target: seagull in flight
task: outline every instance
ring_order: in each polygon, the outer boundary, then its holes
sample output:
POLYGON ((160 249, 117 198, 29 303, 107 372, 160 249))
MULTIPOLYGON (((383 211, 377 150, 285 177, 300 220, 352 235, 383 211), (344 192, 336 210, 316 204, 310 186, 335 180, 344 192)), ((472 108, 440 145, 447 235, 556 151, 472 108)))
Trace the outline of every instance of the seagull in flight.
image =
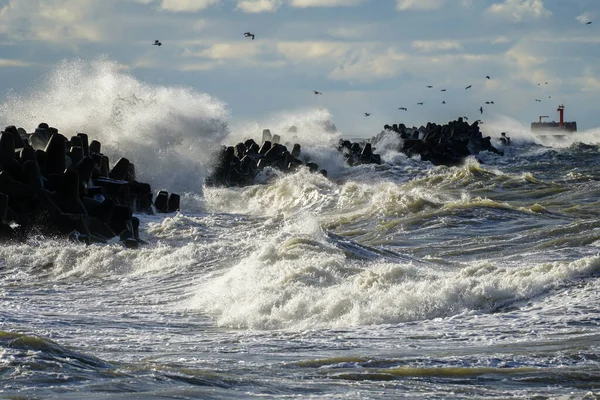
POLYGON ((428 85, 427 88, 433 88, 433 86, 432 85, 428 85))
POLYGON ((407 108, 405 107, 399 107, 398 109, 400 110, 407 111, 407 108))
POLYGON ((424 102, 418 102, 417 105, 424 105, 424 102))
POLYGON ((255 37, 255 35, 250 32, 245 32, 244 35, 246 37, 251 37, 252 39, 253 41, 255 37))
POLYGON ((371 113, 364 112, 366 113, 363 114, 367 117, 371 115, 371 113))
POLYGON ((441 92, 446 92, 446 89, 441 89, 441 92))
POLYGON ((465 90, 469 89, 473 86, 471 85, 467 85, 469 86, 465 87, 465 90))
POLYGON ((158 40, 154 40, 156 41, 153 43, 153 45, 160 46, 163 44, 158 40))
POLYGON ((592 21, 588 21, 590 22, 586 22, 586 25, 588 25, 592 24, 592 21))
POLYGON ((323 95, 322 92, 321 92, 314 90, 313 91, 315 95, 323 95))

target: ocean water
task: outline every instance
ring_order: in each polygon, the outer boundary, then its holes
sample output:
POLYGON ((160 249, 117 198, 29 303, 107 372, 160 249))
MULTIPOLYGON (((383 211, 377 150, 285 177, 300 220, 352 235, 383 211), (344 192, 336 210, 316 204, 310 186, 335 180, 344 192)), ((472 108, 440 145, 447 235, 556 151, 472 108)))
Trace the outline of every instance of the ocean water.
POLYGON ((211 96, 186 88, 150 86, 139 81, 105 59, 92 62, 66 61, 31 91, 12 95, 0 104, 0 123, 19 125, 30 131, 43 120, 69 136, 81 131, 101 141, 110 157, 126 156, 136 164, 139 180, 182 195, 182 212, 141 216, 141 236, 150 244, 134 251, 117 243, 87 246, 53 238, 32 237, 25 243, 0 246, 0 399, 371 398, 473 398, 600 399, 600 129, 576 133, 571 140, 539 141, 520 123, 504 116, 481 126, 484 133, 495 138, 505 130, 514 141, 503 157, 486 152, 458 167, 436 167, 393 151, 397 139, 391 135, 375 145, 385 164, 347 167, 333 146, 344 134, 327 130, 328 110, 289 111, 269 120, 231 124, 228 106, 211 96), (262 184, 244 188, 205 188, 202 181, 210 166, 211 149, 251 137, 258 140, 264 127, 290 141, 288 126, 296 125, 303 153, 328 171, 328 178, 302 170, 294 174, 269 176, 262 184))

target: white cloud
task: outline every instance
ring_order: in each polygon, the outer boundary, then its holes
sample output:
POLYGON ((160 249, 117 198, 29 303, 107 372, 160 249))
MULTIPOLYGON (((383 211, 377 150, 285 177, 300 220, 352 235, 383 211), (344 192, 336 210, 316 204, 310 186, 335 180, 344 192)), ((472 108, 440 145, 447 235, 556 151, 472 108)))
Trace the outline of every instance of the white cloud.
POLYGON ((535 85, 541 82, 552 80, 556 81, 556 79, 550 76, 546 69, 547 58, 537 54, 533 42, 524 42, 514 46, 505 52, 506 66, 509 70, 509 74, 513 79, 525 81, 535 85))
POLYGON ((442 40, 436 41, 426 41, 418 40, 412 42, 412 47, 425 52, 442 51, 456 50, 460 50, 464 47, 457 41, 442 40))
POLYGON ((533 67, 542 64, 546 62, 546 58, 538 56, 532 53, 529 49, 525 48, 520 45, 518 45, 508 50, 505 54, 510 61, 520 67, 525 69, 533 67))
POLYGON ((495 45, 498 44, 503 44, 510 43, 511 40, 508 37, 504 36, 500 36, 495 38, 490 43, 495 45))
POLYGON ((207 48, 198 52, 187 50, 183 54, 187 56, 206 57, 214 60, 233 59, 243 59, 255 56, 261 52, 258 46, 254 44, 246 42, 241 43, 239 42, 234 42, 232 43, 220 43, 214 44, 207 48))
POLYGON ((581 91, 584 92, 597 92, 600 88, 600 79, 596 75, 591 67, 587 66, 584 70, 584 73, 582 78, 577 79, 577 83, 578 83, 582 86, 581 91))
POLYGON ((277 51, 282 54, 287 58, 294 61, 311 60, 326 58, 331 59, 336 59, 346 54, 353 47, 349 44, 337 42, 326 42, 308 41, 306 42, 279 42, 276 46, 277 51))
POLYGON ((543 0, 506 0, 502 3, 495 3, 488 8, 487 12, 501 17, 510 20, 517 22, 528 20, 534 20, 549 17, 552 13, 544 7, 543 0))
POLYGON ((193 12, 200 11, 220 3, 220 0, 162 0, 161 8, 168 11, 177 12, 193 12))
POLYGON ((197 20, 191 25, 191 29, 194 31, 202 31, 206 29, 208 24, 206 20, 197 20))
POLYGON ((20 60, 12 59, 8 59, 0 58, 0 67, 28 67, 33 65, 32 63, 26 62, 20 60))
POLYGON ((179 69, 182 71, 205 71, 213 69, 221 65, 215 62, 210 62, 208 63, 201 63, 187 64, 183 64, 179 69))
POLYGON ((397 10, 401 11, 410 10, 422 10, 420 11, 435 10, 441 8, 446 2, 446 0, 396 0, 397 5, 396 6, 397 10))
POLYGON ((95 18, 95 13, 104 14, 105 3, 101 4, 93 0, 47 0, 43 2, 34 0, 12 0, 0 10, 0 34, 4 34, 11 39, 22 40, 38 40, 52 42, 67 42, 71 40, 83 40, 93 42, 101 41, 104 36, 97 18, 95 18))
POLYGON ((342 80, 366 82, 384 78, 389 78, 398 74, 402 70, 404 62, 410 57, 402 53, 398 53, 391 48, 383 53, 375 54, 367 49, 363 49, 356 54, 351 55, 330 73, 329 78, 336 80, 342 80))
POLYGON ((273 12, 277 10, 282 4, 284 0, 242 0, 238 1, 237 8, 244 12, 250 13, 273 12))
POLYGON ((584 23, 584 24, 591 21, 595 18, 595 14, 589 11, 587 11, 576 17, 576 18, 579 22, 584 23))
POLYGON ((333 37, 343 39, 357 39, 365 37, 365 36, 369 30, 367 26, 363 25, 363 26, 354 25, 347 27, 343 26, 329 29, 328 34, 333 37))
POLYGON ((298 8, 317 7, 326 7, 349 6, 355 6, 361 4, 366 0, 290 0, 290 6, 298 8))

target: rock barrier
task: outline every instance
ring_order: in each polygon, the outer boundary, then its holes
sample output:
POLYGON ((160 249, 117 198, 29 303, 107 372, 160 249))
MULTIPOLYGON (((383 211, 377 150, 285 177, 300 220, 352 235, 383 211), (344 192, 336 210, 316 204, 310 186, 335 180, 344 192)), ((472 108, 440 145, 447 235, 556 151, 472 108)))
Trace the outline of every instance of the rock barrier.
POLYGON ((343 153, 347 165, 354 166, 364 164, 381 164, 381 158, 379 154, 373 153, 373 149, 371 143, 365 143, 362 145, 357 142, 352 142, 348 140, 341 139, 338 146, 338 150, 343 153))
POLYGON ((419 155, 422 161, 428 161, 435 165, 455 166, 462 163, 466 157, 478 154, 482 151, 489 151, 500 155, 504 154, 491 144, 491 136, 484 137, 480 130, 478 120, 470 124, 462 117, 442 125, 429 122, 426 126, 408 128, 403 124, 385 125, 383 131, 372 139, 371 143, 378 143, 391 132, 396 133, 401 140, 397 150, 411 157, 419 155))
POLYGON ((126 158, 121 158, 111 166, 109 158, 102 152, 102 145, 98 140, 89 140, 87 133, 78 133, 69 139, 55 128, 41 122, 32 134, 12 125, 6 127, 0 134, 0 238, 7 240, 24 240, 31 235, 36 234, 55 236, 65 236, 84 243, 105 242, 117 235, 126 247, 135 248, 144 243, 139 236, 139 220, 133 213, 153 213, 154 206, 158 212, 171 212, 179 209, 179 195, 160 192, 154 205, 151 185, 136 180, 135 165, 126 158))
MULTIPOLYGON (((428 161, 435 165, 455 166, 461 164, 466 157, 477 155, 483 151, 489 151, 500 155, 504 153, 494 147, 489 136, 484 137, 480 130, 478 121, 471 124, 461 117, 442 125, 430 122, 425 126, 408 128, 403 124, 384 125, 384 131, 366 142, 354 142, 340 138, 337 148, 343 155, 347 165, 354 166, 365 164, 381 164, 381 156, 375 153, 375 147, 390 135, 397 134, 400 140, 396 149, 410 157, 418 156, 424 161, 428 161)), ((258 173, 268 167, 285 172, 292 172, 302 165, 306 166, 313 172, 320 172, 327 177, 327 171, 319 168, 317 164, 301 158, 301 145, 287 143, 283 145, 279 143, 281 139, 278 135, 272 135, 269 129, 264 129, 260 146, 252 138, 233 146, 223 146, 217 153, 212 171, 204 182, 209 186, 240 187, 255 184, 258 173)))
POLYGON ((224 146, 217 152, 212 170, 205 180, 206 186, 229 187, 237 186, 241 187, 255 184, 258 173, 267 167, 284 172, 292 172, 303 166, 307 167, 312 172, 319 172, 326 176, 328 171, 319 168, 318 164, 305 159, 304 161, 300 159, 301 153, 301 145, 288 143, 284 145, 279 143, 281 139, 279 135, 272 135, 269 129, 264 129, 260 146, 254 139, 249 139, 234 146, 224 146))

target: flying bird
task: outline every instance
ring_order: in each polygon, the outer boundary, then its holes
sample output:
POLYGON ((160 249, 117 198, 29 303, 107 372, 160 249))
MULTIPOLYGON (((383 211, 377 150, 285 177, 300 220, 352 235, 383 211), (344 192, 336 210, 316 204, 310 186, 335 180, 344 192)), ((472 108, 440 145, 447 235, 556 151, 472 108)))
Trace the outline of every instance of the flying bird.
POLYGON ((468 117, 464 116, 462 118, 466 121, 468 121, 468 117))
POLYGON ((481 120, 477 120, 474 122, 477 122, 479 124, 483 124, 483 121, 481 120))
POLYGON ((473 86, 471 85, 467 85, 469 86, 465 87, 465 90, 469 89, 473 86))
POLYGON ((405 107, 399 107, 398 109, 400 110, 407 111, 407 108, 405 107))
POLYGON ((364 112, 366 113, 363 114, 367 117, 371 115, 371 113, 364 112))
POLYGON ((480 107, 479 110, 482 115, 483 112, 483 107, 480 107))
POLYGON ((541 100, 539 99, 535 99, 536 102, 541 102, 541 100))
POLYGON ((315 95, 323 95, 322 92, 321 92, 314 90, 313 91, 315 95))
POLYGON ((588 25, 592 24, 592 21, 588 21, 590 22, 586 22, 586 25, 588 25))
POLYGON ((442 101, 442 104, 446 104, 446 102, 444 101, 442 101))
POLYGON ((433 86, 432 85, 428 85, 427 88, 433 88, 433 86))
POLYGON ((446 89, 441 89, 441 92, 446 92, 446 89))
POLYGON ((485 79, 489 79, 487 80, 491 79, 489 75, 485 77, 487 78, 485 79))
POLYGON ((424 102, 418 102, 417 105, 424 105, 424 102))
POLYGON ((254 41, 255 35, 250 32, 245 32, 244 35, 246 37, 251 37, 252 41, 253 39, 254 41))
POLYGON ((153 43, 153 45, 160 46, 163 44, 158 40, 154 40, 156 41, 153 43))

